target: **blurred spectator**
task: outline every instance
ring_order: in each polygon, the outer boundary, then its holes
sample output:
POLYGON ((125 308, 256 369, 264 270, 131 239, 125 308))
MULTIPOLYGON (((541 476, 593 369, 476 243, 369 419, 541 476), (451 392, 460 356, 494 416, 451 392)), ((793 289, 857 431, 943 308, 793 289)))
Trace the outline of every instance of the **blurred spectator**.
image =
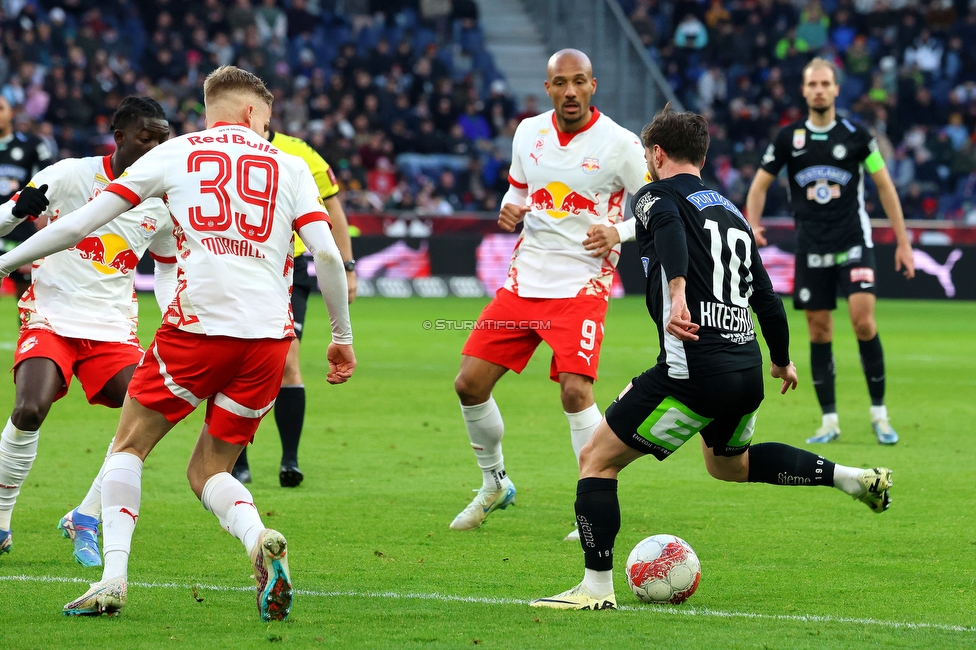
POLYGON ((678 25, 675 31, 674 38, 674 43, 676 47, 692 50, 701 50, 707 46, 708 42, 708 32, 704 24, 693 14, 687 14, 678 25))

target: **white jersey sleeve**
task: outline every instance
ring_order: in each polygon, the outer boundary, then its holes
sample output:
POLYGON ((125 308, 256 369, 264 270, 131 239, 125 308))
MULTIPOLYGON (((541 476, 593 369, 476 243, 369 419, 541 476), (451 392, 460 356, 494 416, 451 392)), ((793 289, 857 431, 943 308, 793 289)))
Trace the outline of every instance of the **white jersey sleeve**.
POLYGON ((512 158, 508 178, 510 185, 516 188, 524 190, 528 188, 527 182, 520 153, 520 143, 524 136, 525 129, 522 128, 526 123, 524 120, 517 128, 513 138, 512 153, 512 158))
POLYGON ((331 230, 332 225, 327 211, 324 206, 324 201, 320 195, 318 188, 310 171, 306 165, 299 168, 296 181, 297 187, 293 195, 294 205, 291 209, 294 219, 292 223, 292 228, 295 232, 304 225, 313 221, 325 221, 331 230))
POLYGON ((148 198, 155 197, 162 198, 165 193, 165 181, 169 162, 171 161, 175 140, 170 140, 154 148, 143 156, 123 172, 120 177, 107 187, 106 191, 112 192, 127 200, 135 206, 148 198))
POLYGON ((651 181, 645 157, 644 148, 638 137, 629 131, 621 129, 621 141, 619 149, 619 159, 617 167, 619 181, 631 195, 635 194, 645 185, 651 181))

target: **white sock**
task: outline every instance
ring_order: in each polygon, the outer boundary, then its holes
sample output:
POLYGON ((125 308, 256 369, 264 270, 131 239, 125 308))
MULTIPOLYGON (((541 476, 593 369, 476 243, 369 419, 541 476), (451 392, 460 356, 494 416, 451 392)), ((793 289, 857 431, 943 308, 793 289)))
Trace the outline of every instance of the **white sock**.
POLYGON ((485 403, 472 406, 461 405, 462 414, 473 450, 483 474, 483 489, 500 489, 507 478, 505 470, 501 443, 504 433, 504 423, 494 398, 490 397, 485 403))
POLYGON ((244 544, 249 556, 253 557, 261 533, 265 528, 254 504, 252 496, 245 486, 227 472, 221 472, 210 477, 206 483, 201 495, 201 502, 206 509, 216 515, 222 527, 244 544))
POLYGON ((102 494, 103 542, 104 561, 103 580, 119 577, 126 577, 128 560, 131 548, 131 541, 139 513, 141 498, 141 475, 143 467, 143 461, 133 454, 120 452, 111 454, 103 465, 102 494))
POLYGON ((596 403, 578 413, 572 413, 564 412, 569 422, 573 449, 577 460, 577 464, 579 464, 580 452, 582 448, 590 439, 603 418, 602 414, 596 403))
POLYGON ((870 413, 872 422, 883 419, 888 419, 887 409, 885 405, 879 406, 870 406, 870 413))
POLYGON ((834 487, 852 496, 858 496, 864 491, 863 487, 857 479, 863 471, 862 469, 844 466, 839 464, 835 464, 834 471, 834 487))
POLYGON ((822 416, 822 426, 832 426, 839 429, 839 415, 835 412, 833 413, 824 413, 822 416))
POLYGON ((598 571, 585 568, 583 584, 592 593, 599 596, 614 592, 612 571, 598 571))
POLYGON ((12 512, 21 488, 37 455, 39 430, 27 431, 17 429, 9 418, 0 436, 0 529, 9 531, 12 512))
POLYGON ((82 514, 94 517, 99 518, 101 514, 101 495, 102 485, 106 464, 112 453, 115 437, 109 443, 105 458, 89 490, 81 504, 77 507, 77 511, 82 514))

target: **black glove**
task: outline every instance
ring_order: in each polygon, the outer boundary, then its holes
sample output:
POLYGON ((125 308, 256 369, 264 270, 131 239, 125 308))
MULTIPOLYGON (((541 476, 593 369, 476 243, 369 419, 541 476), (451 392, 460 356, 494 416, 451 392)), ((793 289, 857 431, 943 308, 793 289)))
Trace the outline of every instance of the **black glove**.
POLYGON ((11 211, 14 217, 19 218, 28 218, 35 219, 46 210, 49 204, 49 200, 45 194, 48 188, 46 184, 37 188, 28 186, 21 191, 15 205, 11 211))

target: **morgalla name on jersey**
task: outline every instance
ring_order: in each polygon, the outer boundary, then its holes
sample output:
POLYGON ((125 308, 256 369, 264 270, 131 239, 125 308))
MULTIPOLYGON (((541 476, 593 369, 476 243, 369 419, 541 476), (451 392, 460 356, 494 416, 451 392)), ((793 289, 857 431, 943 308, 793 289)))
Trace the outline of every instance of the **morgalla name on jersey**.
POLYGON ((748 308, 740 307, 714 302, 700 301, 700 325, 704 327, 711 327, 726 332, 721 335, 733 343, 742 344, 755 340, 754 324, 748 308))

